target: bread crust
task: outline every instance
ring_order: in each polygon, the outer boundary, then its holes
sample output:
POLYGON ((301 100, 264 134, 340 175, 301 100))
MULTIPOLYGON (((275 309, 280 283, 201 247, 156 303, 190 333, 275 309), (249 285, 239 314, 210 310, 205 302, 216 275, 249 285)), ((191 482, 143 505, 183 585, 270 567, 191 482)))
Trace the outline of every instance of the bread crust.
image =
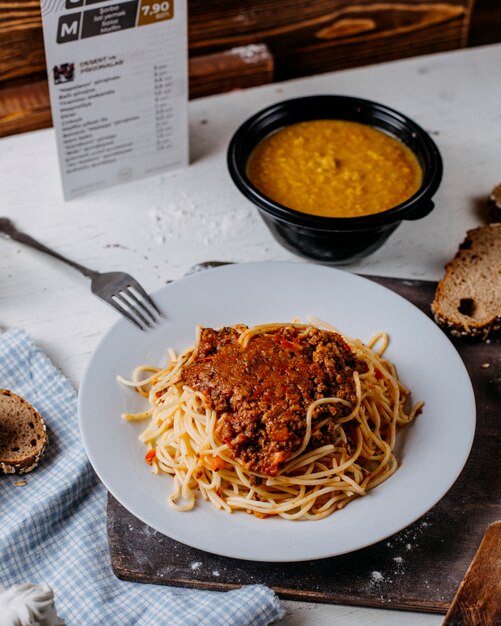
MULTIPOLYGON (((501 293, 501 224, 495 223, 473 229, 468 231, 466 237, 453 259, 446 264, 444 277, 438 282, 434 300, 430 306, 436 323, 447 329, 453 336, 470 337, 480 338, 485 341, 490 334, 501 329, 501 298, 494 303, 495 310, 482 318, 477 319, 459 310, 459 302, 455 302, 456 307, 451 306, 451 301, 458 298, 460 288, 457 284, 457 280, 460 276, 465 279, 468 273, 468 281, 478 286, 487 274, 492 282, 493 293, 485 294, 485 300, 492 296, 501 293)), ((466 301, 474 299, 471 294, 465 291, 462 298, 466 301)), ((475 293, 477 299, 482 297, 475 293)))
POLYGON ((13 406, 17 409, 17 417, 19 421, 19 448, 23 445, 24 436, 23 431, 28 427, 32 428, 35 442, 34 451, 27 450, 23 457, 0 447, 0 473, 11 474, 25 474, 36 468, 44 454, 48 444, 48 436, 45 423, 39 412, 28 402, 23 398, 10 390, 0 388, 0 443, 2 436, 2 431, 6 429, 7 422, 9 423, 11 433, 13 420, 12 411, 13 406))

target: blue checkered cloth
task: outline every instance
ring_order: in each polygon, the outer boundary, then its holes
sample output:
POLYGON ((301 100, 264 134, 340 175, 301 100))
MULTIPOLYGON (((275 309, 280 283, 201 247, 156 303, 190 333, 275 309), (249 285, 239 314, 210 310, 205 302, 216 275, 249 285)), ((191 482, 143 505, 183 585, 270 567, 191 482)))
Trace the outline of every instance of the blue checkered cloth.
POLYGON ((77 422, 77 401, 74 389, 23 330, 12 329, 0 334, 0 387, 10 389, 32 403, 45 419, 50 437, 48 450, 39 467, 25 478, 27 486, 15 486, 14 482, 20 478, 10 475, 0 476, 0 583, 7 587, 25 582, 48 583, 54 590, 58 614, 69 626, 118 625, 122 626, 155 625, 182 626, 199 625, 216 626, 265 625, 281 618, 284 612, 279 601, 270 589, 262 585, 253 585, 227 592, 197 591, 125 582, 116 578, 111 569, 105 522, 106 490, 97 478, 86 456, 80 437, 77 422))

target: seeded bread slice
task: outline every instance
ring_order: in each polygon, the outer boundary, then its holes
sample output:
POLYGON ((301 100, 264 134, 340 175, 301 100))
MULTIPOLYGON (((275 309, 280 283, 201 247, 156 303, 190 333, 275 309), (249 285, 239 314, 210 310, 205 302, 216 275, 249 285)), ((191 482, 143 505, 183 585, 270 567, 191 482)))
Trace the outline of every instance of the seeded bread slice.
POLYGON ((431 308, 437 323, 447 328, 454 336, 476 336, 486 340, 490 332, 501 329, 501 222, 470 230, 455 256, 445 267, 445 276, 439 281, 431 308))
POLYGON ((45 451, 48 441, 48 437, 45 424, 40 414, 25 399, 6 389, 0 389, 0 473, 15 473, 24 474, 29 472, 37 466, 45 451))

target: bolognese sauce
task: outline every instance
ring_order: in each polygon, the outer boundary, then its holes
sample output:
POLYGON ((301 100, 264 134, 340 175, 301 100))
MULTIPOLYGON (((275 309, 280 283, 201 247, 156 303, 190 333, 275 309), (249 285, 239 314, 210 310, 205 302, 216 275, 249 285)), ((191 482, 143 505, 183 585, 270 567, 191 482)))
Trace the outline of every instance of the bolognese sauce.
MULTIPOLYGON (((354 371, 364 372, 367 365, 357 359, 348 345, 339 334, 310 327, 305 330, 286 325, 277 330, 254 336, 244 346, 237 340, 247 326, 202 329, 197 353, 194 359, 183 371, 183 383, 190 388, 201 393, 208 408, 217 412, 216 435, 230 447, 233 457, 249 470, 271 477, 277 475, 301 444, 306 432, 306 416, 309 405, 317 399, 335 397, 344 400, 354 406, 356 402, 354 371)), ((352 408, 342 403, 317 405, 313 413, 310 449, 335 441, 336 419, 349 414, 352 408)))

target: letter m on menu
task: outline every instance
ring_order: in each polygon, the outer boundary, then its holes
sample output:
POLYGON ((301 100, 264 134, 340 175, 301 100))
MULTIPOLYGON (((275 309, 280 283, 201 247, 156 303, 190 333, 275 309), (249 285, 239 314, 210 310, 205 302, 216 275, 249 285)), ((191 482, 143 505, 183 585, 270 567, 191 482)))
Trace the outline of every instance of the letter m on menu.
POLYGON ((58 24, 57 35, 57 44, 65 43, 71 41, 78 40, 80 31, 81 13, 74 13, 60 17, 58 24))

